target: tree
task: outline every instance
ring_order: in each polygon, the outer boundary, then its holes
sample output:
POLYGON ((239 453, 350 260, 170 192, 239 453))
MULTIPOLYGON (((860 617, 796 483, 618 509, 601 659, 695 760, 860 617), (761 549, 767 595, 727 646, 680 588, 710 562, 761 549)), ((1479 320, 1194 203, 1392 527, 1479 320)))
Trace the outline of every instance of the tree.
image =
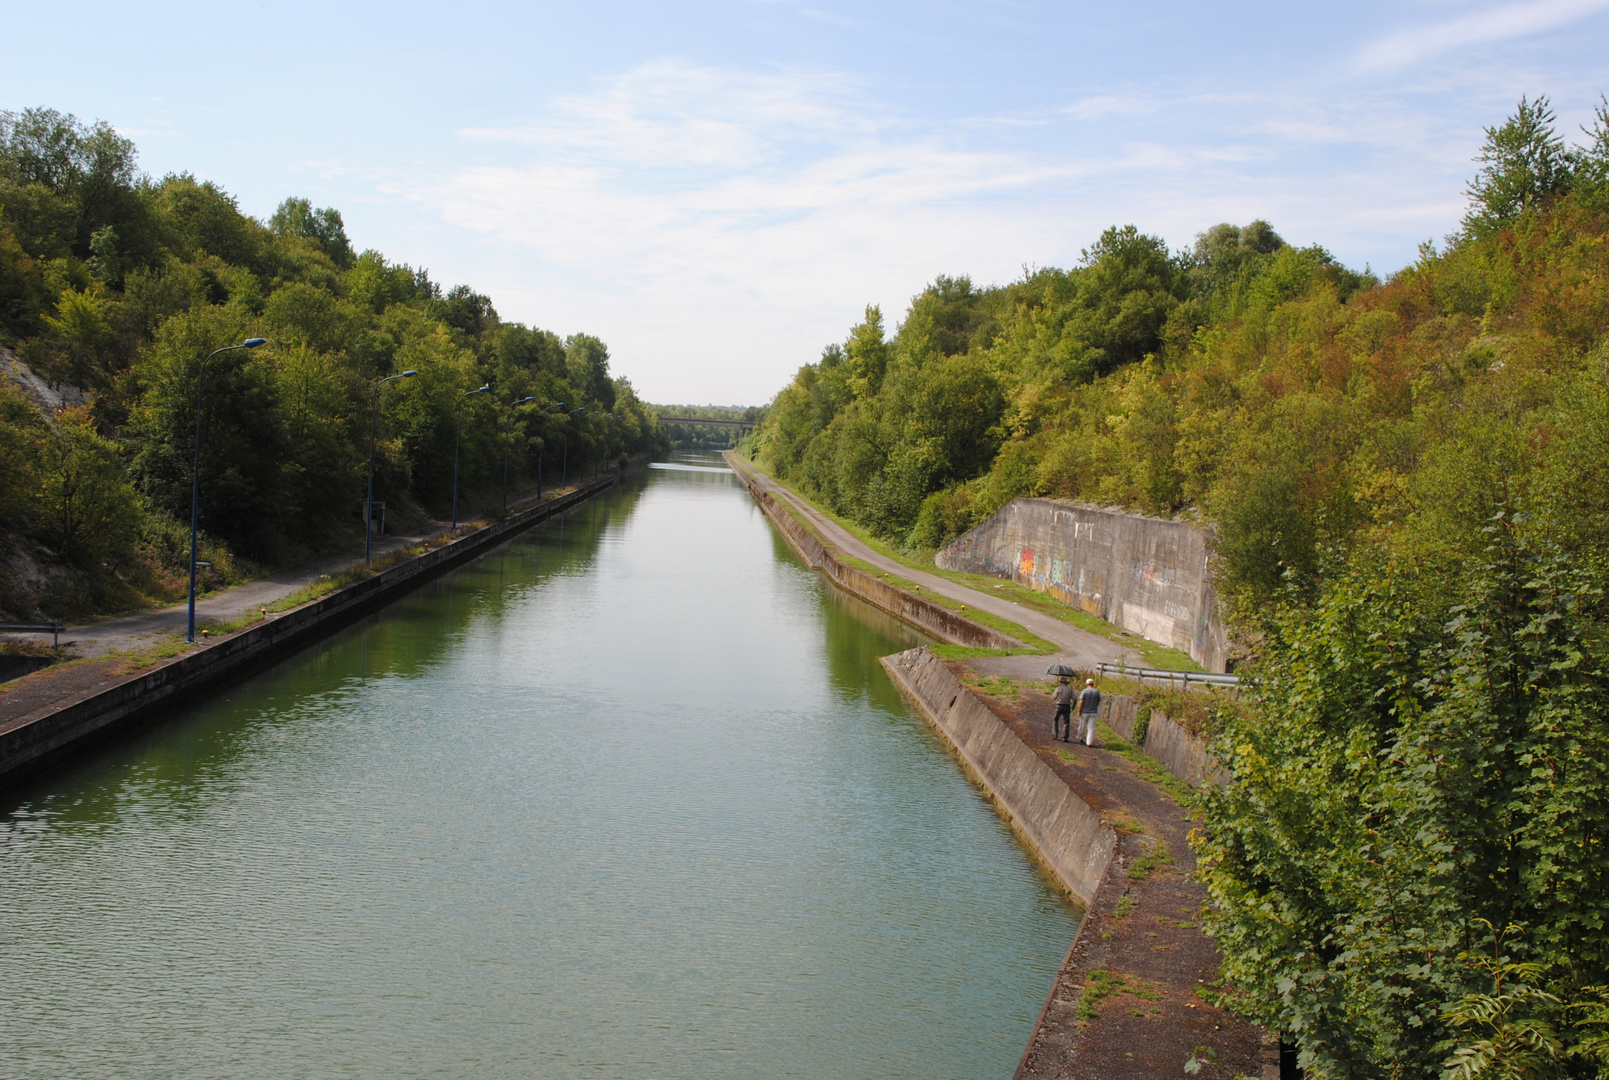
POLYGON ((1471 203, 1463 221, 1465 232, 1472 237, 1489 234, 1550 198, 1562 195, 1570 189, 1572 178, 1571 162, 1563 141, 1554 131, 1555 115, 1546 96, 1542 94, 1533 103, 1523 96, 1515 114, 1499 126, 1485 128, 1486 140, 1475 160, 1483 165, 1466 189, 1471 203))
POLYGON ((1609 209, 1609 98, 1600 94, 1600 103, 1595 107, 1592 127, 1582 127, 1582 133, 1588 137, 1586 145, 1572 151, 1571 156, 1574 175, 1574 186, 1590 204, 1599 209, 1609 209))
POLYGON ((339 267, 347 269, 357 261, 345 231, 341 214, 335 208, 320 208, 315 210, 308 199, 292 197, 284 200, 270 219, 269 226, 278 235, 299 237, 311 240, 339 267))
POLYGON ((1535 966, 1535 984, 1565 1004, 1593 1002, 1609 972, 1609 649, 1609 610, 1596 577, 1553 545, 1547 524, 1504 512, 1488 524, 1488 549, 1473 570, 1363 547, 1312 605, 1287 601, 1266 622, 1265 654, 1247 687, 1255 708, 1225 717, 1213 747, 1232 779, 1203 795, 1207 824, 1198 844, 1213 905, 1207 921, 1226 958, 1224 974, 1247 1012, 1300 1044, 1302 1065, 1314 1078, 1432 1075, 1466 1038, 1449 1003, 1492 991, 1492 972, 1471 958, 1497 953, 1535 966), (1525 937, 1492 943, 1492 927, 1525 926, 1525 937))
MULTIPOLYGON (((290 510, 285 499, 284 476, 291 449, 270 349, 229 352, 210 360, 202 377, 201 360, 219 346, 250 337, 249 313, 233 305, 213 305, 174 315, 161 326, 151 352, 139 368, 140 397, 130 416, 128 435, 134 447, 133 472, 154 504, 183 521, 189 518, 198 382, 203 392, 200 522, 204 529, 257 559, 274 558, 285 538, 284 515, 290 510)), ((348 477, 329 477, 329 481, 348 486, 348 477)))
POLYGON ((849 389, 855 397, 864 398, 876 395, 880 389, 891 358, 891 350, 885 339, 883 316, 879 305, 869 305, 865 308, 863 321, 854 327, 843 347, 844 367, 849 389))
POLYGON ((138 534, 141 517, 137 498, 116 445, 96 432, 85 408, 59 411, 52 428, 41 438, 36 470, 39 485, 35 492, 33 517, 40 535, 60 554, 91 569, 106 560, 118 562, 128 558, 138 534))
POLYGON ((609 356, 607 348, 601 340, 591 335, 575 333, 564 341, 569 382, 589 400, 598 403, 606 412, 614 409, 615 389, 609 373, 609 356))

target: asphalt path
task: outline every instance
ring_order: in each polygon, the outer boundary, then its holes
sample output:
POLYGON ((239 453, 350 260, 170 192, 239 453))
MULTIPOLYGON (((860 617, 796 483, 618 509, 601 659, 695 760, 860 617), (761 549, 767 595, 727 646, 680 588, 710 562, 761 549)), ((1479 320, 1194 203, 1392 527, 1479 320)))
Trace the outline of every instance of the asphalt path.
MULTIPOLYGON (((278 601, 323 578, 364 562, 360 553, 331 556, 289 568, 233 588, 198 597, 196 611, 198 630, 211 625, 231 622, 278 601)), ((63 644, 72 643, 71 656, 94 659, 114 651, 141 650, 186 632, 188 621, 188 603, 182 603, 69 627, 63 635, 63 644)), ((375 559, 448 530, 447 522, 437 522, 415 534, 377 538, 373 544, 375 559)))
POLYGON ((760 471, 745 469, 761 489, 792 506, 817 532, 844 553, 931 591, 1013 622, 1057 646, 1056 655, 979 658, 970 664, 978 671, 1021 679, 1041 679, 1046 666, 1059 662, 1080 669, 1093 669, 1096 663, 1123 663, 1133 666, 1145 666, 1144 654, 993 592, 965 585, 939 575, 913 568, 879 553, 805 500, 797 496, 760 471))
MULTIPOLYGON (((320 579, 363 563, 360 551, 326 557, 282 570, 268 576, 198 598, 196 608, 198 631, 209 625, 229 623, 291 595, 320 579)), ((72 643, 70 655, 76 658, 97 658, 112 652, 140 651, 187 632, 188 604, 183 603, 71 626, 62 636, 63 644, 72 643)), ((373 554, 376 559, 398 549, 415 545, 449 530, 449 522, 439 521, 406 535, 376 537, 373 542, 373 554)), ((534 496, 510 502, 511 513, 535 501, 534 496)), ((549 489, 548 496, 559 493, 557 489, 549 489)))

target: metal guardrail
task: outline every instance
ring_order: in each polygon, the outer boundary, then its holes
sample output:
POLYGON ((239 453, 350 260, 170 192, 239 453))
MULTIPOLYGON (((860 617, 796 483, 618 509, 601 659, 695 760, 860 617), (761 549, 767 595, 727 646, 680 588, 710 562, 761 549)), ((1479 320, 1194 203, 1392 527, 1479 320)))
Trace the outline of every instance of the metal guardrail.
POLYGON ((53 648, 59 648, 59 635, 67 630, 67 626, 63 624, 34 624, 0 624, 0 633, 20 633, 51 634, 53 638, 53 648))
POLYGON ((1167 679, 1171 684, 1182 683, 1185 687, 1193 683, 1204 685, 1227 686, 1238 686, 1240 682, 1239 676, 1228 674, 1177 671, 1162 669, 1138 668, 1121 664, 1099 663, 1095 666, 1100 674, 1111 674, 1146 679, 1167 679))

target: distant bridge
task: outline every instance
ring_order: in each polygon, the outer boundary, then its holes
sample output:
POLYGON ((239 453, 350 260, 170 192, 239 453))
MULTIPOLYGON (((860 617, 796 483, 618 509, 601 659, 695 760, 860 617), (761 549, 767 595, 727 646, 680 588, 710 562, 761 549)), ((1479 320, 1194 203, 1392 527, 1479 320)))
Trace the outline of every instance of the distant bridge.
POLYGON ((731 419, 711 419, 692 417, 661 415, 657 418, 660 423, 680 424, 690 426, 698 425, 703 426, 734 428, 744 431, 752 430, 756 425, 755 421, 731 419))

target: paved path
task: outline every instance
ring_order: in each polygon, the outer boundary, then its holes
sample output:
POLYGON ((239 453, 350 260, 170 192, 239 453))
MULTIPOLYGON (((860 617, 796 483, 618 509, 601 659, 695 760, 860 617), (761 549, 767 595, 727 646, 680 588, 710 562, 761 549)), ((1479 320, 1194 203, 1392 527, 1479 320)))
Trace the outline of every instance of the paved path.
MULTIPOLYGON (((335 555, 286 569, 269 576, 197 599, 197 627, 230 622, 293 594, 325 575, 331 575, 364 562, 360 551, 335 555)), ((74 643, 71 655, 83 658, 97 658, 109 652, 145 649, 187 631, 188 603, 183 603, 86 624, 70 626, 62 641, 74 643)), ((450 523, 438 520, 411 534, 376 538, 372 545, 375 559, 446 532, 450 523)), ((520 509, 536 500, 530 498, 511 502, 510 511, 520 509)), ((548 489, 543 498, 563 494, 561 489, 548 489)))
MULTIPOLYGON (((1040 679, 1047 665, 1058 662, 1082 669, 1092 669, 1099 662, 1145 666, 1144 654, 986 590, 970 587, 933 573, 918 570, 880 554, 807 501, 795 495, 763 473, 751 468, 746 470, 759 486, 776 498, 787 502, 822 536, 846 554, 935 592, 1015 623, 1057 646, 1058 652, 1053 656, 1020 656, 980 659, 971 663, 979 671, 1021 679, 1040 679)), ((747 464, 738 459, 738 467, 747 464)))

